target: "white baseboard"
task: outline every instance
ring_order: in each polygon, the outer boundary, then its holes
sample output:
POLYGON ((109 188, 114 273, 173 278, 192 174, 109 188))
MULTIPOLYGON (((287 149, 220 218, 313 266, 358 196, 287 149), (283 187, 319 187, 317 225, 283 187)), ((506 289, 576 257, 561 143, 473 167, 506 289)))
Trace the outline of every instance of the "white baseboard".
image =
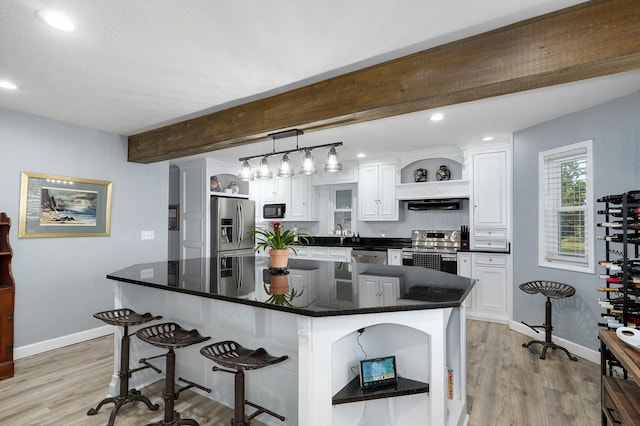
POLYGON ((35 355, 74 344, 111 334, 113 333, 113 326, 109 325, 105 325, 100 327, 44 341, 15 348, 13 354, 15 360, 35 355))
MULTIPOLYGON (((600 364, 600 352, 593 350, 556 336, 552 336, 553 342, 560 346, 564 347, 573 354, 597 364, 600 364)), ((525 325, 519 322, 511 321, 509 324, 510 329, 536 339, 543 340, 544 342, 544 331, 537 333, 525 325)))

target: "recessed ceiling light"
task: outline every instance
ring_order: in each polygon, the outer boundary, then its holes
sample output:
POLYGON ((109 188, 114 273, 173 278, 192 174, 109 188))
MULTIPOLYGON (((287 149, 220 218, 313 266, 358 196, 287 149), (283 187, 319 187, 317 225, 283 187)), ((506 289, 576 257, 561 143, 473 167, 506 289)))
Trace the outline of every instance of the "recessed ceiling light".
POLYGON ((364 153, 358 153, 357 156, 357 158, 362 158, 366 157, 366 154, 364 153))
POLYGON ((65 14, 64 13, 50 10, 37 10, 36 15, 40 20, 54 28, 66 32, 73 32, 76 28, 70 17, 65 14))
POLYGON ((485 141, 492 141, 493 139, 493 137, 491 136, 488 136, 484 137, 480 140, 485 141))
POLYGON ((17 85, 10 81, 6 80, 0 80, 0 88, 11 90, 15 90, 19 87, 17 85))
POLYGON ((439 113, 435 113, 430 116, 430 120, 433 121, 439 121, 443 119, 445 114, 437 112, 439 113))

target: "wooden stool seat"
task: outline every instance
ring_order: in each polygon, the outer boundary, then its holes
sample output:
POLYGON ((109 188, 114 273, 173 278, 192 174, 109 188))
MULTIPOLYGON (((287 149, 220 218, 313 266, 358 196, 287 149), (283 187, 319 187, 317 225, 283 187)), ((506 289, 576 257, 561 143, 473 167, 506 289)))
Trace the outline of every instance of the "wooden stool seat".
POLYGON ((520 290, 529 294, 535 294, 539 293, 547 298, 545 305, 545 323, 542 325, 532 326, 521 320, 521 322, 539 334, 539 331, 535 328, 543 328, 545 331, 545 341, 537 340, 532 340, 527 343, 523 343, 522 346, 528 348, 534 344, 540 344, 543 348, 539 359, 545 359, 547 350, 550 348, 553 350, 558 349, 563 350, 572 361, 577 361, 577 357, 571 355, 569 351, 565 348, 552 342, 552 311, 551 298, 558 299, 573 296, 575 293, 575 288, 567 284, 550 281, 537 280, 524 283, 519 286, 520 290))
MULTIPOLYGON (((191 419, 183 419, 178 412, 174 410, 174 405, 181 392, 190 388, 195 387, 207 392, 211 392, 211 389, 205 387, 187 380, 181 377, 177 380, 188 384, 179 389, 175 390, 175 354, 174 349, 182 348, 203 342, 210 339, 210 337, 200 335, 197 330, 187 330, 175 323, 171 322, 169 323, 155 324, 138 330, 136 334, 140 339, 154 346, 161 348, 168 349, 168 352, 162 356, 166 357, 165 371, 165 387, 163 392, 164 408, 164 418, 162 421, 149 424, 148 426, 186 425, 196 426, 200 425, 195 420, 191 419)), ((150 360, 158 357, 140 359, 140 363, 146 363, 150 360)))
POLYGON ((223 341, 211 344, 201 348, 200 353, 207 358, 224 367, 230 368, 231 370, 214 366, 211 370, 225 372, 233 374, 235 378, 234 395, 234 416, 230 421, 231 426, 249 426, 252 419, 257 416, 263 413, 268 414, 284 422, 285 417, 245 399, 244 382, 244 370, 250 370, 259 369, 264 367, 282 362, 288 358, 287 355, 278 357, 270 355, 264 348, 259 348, 254 350, 246 348, 233 341, 223 341), (255 408, 255 412, 248 416, 244 412, 244 406, 245 404, 255 408))
POLYGON ((159 404, 152 404, 148 398, 135 389, 128 389, 129 385, 129 379, 133 373, 147 368, 151 368, 160 373, 161 371, 153 366, 148 364, 135 369, 129 369, 130 349, 130 336, 128 332, 128 327, 145 323, 162 318, 162 316, 155 316, 149 313, 139 314, 132 310, 127 308, 123 308, 95 313, 94 317, 110 325, 123 327, 123 335, 121 339, 119 376, 119 395, 103 399, 95 408, 88 410, 87 415, 95 415, 105 403, 115 403, 107 425, 112 426, 121 407, 130 402, 142 401, 150 410, 155 411, 159 408, 159 404))

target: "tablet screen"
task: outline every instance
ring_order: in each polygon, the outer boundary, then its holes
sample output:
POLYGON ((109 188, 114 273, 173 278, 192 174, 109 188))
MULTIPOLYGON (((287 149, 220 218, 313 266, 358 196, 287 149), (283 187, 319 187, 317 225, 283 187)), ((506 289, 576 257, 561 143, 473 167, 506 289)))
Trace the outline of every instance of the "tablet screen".
POLYGON ((397 384, 397 376, 396 371, 395 356, 384 357, 364 360, 360 361, 360 383, 362 389, 368 389, 393 385, 397 384))

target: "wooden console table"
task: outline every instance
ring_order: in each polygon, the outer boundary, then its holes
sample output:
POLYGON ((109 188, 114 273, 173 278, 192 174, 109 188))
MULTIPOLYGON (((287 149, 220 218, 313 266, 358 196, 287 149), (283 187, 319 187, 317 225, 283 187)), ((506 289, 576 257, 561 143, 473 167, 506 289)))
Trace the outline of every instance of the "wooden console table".
POLYGON ((640 375, 640 353, 629 346, 618 338, 615 332, 602 330, 598 333, 601 341, 601 358, 602 392, 601 406, 602 414, 602 425, 640 425, 640 383, 638 379, 640 375), (628 374, 632 376, 636 381, 615 378, 608 374, 611 357, 615 358, 628 374))

